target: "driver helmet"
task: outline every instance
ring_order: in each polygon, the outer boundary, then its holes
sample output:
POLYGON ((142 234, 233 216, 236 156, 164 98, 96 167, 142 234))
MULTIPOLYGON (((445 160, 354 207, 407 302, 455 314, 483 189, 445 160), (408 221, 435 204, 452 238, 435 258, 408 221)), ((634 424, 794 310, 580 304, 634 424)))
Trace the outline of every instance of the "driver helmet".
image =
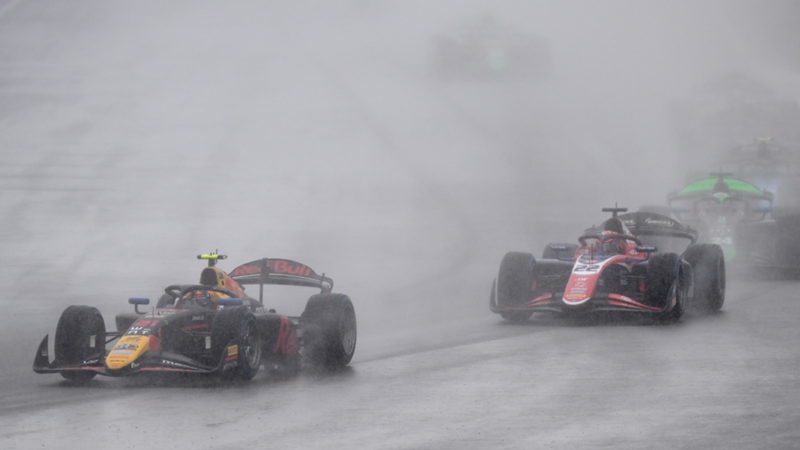
POLYGON ((626 253, 626 240, 618 233, 614 231, 604 231, 601 235, 603 239, 602 244, 603 251, 605 255, 624 254, 626 253))
POLYGON ((193 290, 186 293, 181 299, 181 303, 185 305, 191 305, 204 308, 216 309, 217 305, 217 298, 208 290, 193 290))

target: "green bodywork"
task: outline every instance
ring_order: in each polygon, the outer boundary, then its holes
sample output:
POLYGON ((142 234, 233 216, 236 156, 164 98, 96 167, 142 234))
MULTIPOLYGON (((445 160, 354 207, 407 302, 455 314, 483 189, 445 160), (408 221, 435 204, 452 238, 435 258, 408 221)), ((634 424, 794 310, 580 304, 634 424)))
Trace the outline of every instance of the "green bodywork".
MULTIPOLYGON (((683 194, 689 194, 698 193, 706 191, 712 192, 716 184, 720 181, 719 178, 707 178, 690 184, 677 193, 680 195, 683 194)), ((723 178, 722 180, 732 192, 750 193, 759 195, 763 194, 763 191, 754 185, 750 183, 737 179, 729 178, 723 178)))

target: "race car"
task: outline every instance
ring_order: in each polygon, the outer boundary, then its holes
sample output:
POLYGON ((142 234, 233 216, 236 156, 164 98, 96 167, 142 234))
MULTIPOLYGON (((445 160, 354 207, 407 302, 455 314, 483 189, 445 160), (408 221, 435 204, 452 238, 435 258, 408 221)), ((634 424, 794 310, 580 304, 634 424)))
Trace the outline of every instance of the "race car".
POLYGON ((490 310, 509 321, 525 322, 536 312, 576 315, 604 312, 615 312, 649 316, 659 323, 673 323, 679 321, 687 310, 708 313, 718 311, 723 305, 725 294, 725 263, 720 246, 713 244, 696 244, 697 232, 666 216, 645 212, 624 213, 628 208, 602 208, 613 215, 599 226, 588 229, 578 239, 578 244, 550 244, 545 248, 542 259, 538 260, 530 253, 510 252, 504 256, 490 296, 490 310), (681 255, 675 252, 658 252, 660 246, 667 250, 684 250, 681 255))
POLYGON ((522 80, 543 79, 551 73, 552 58, 547 40, 537 36, 523 33, 515 28, 500 23, 492 16, 487 14, 468 19, 448 33, 437 35, 431 38, 430 61, 432 72, 439 78, 445 80, 522 80))
POLYGON ((668 195, 668 202, 674 216, 699 230, 700 241, 720 245, 727 261, 742 269, 770 269, 775 273, 780 270, 792 271, 800 268, 800 214, 777 214, 773 209, 773 194, 747 181, 733 177, 731 173, 718 172, 690 184, 681 190, 668 195))
POLYGON ((36 352, 32 370, 37 373, 58 373, 66 379, 84 383, 97 375, 122 376, 151 373, 213 374, 225 380, 251 380, 262 367, 284 375, 296 374, 303 365, 326 369, 342 368, 350 362, 355 351, 357 328, 354 307, 348 295, 332 293, 333 280, 323 275, 319 275, 306 265, 291 260, 264 258, 240 265, 229 274, 215 266, 217 261, 226 259, 227 255, 208 254, 197 257, 209 263, 201 272, 199 284, 169 285, 155 307, 146 312, 139 309, 151 302, 148 298, 129 298, 135 312, 118 314, 115 319, 117 331, 107 331, 103 317, 98 308, 72 305, 66 308, 59 319, 55 334, 53 362, 49 361, 48 336, 44 337, 36 352), (310 297, 301 316, 293 317, 278 314, 263 305, 264 285, 288 285, 318 288, 321 292, 310 297), (259 299, 251 297, 244 292, 247 285, 259 285, 259 299))
POLYGON ((774 195, 773 216, 777 213, 782 215, 800 213, 800 151, 792 149, 778 143, 775 139, 768 137, 760 137, 747 144, 735 147, 727 152, 720 161, 719 166, 723 171, 735 173, 739 177, 750 182, 758 188, 769 192, 774 195))
MULTIPOLYGON (((723 154, 731 149, 749 141, 756 136, 769 136, 793 148, 800 142, 800 105, 792 93, 770 85, 763 80, 743 72, 735 72, 712 78, 697 86, 682 99, 671 102, 670 113, 678 143, 678 150, 675 154, 684 167, 688 161, 690 167, 717 167, 723 154)), ((732 170, 722 167, 726 171, 732 170)))

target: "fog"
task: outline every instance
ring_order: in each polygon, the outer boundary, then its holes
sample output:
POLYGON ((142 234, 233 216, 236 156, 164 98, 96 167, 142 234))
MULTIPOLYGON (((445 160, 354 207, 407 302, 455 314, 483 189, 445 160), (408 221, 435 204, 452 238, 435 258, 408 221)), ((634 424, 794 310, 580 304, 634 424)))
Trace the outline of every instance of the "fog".
MULTIPOLYGON (((0 250, 7 266, 1 279, 8 288, 0 303, 12 312, 1 318, 4 352, 14 364, 3 364, 0 375, 13 380, 28 378, 35 345, 52 330, 67 304, 97 305, 111 324, 129 296, 157 297, 165 285, 195 281, 203 265, 194 255, 216 251, 230 256, 223 269, 266 256, 297 260, 335 279, 335 291, 348 293, 355 303, 360 333, 354 364, 413 349, 424 339, 434 348, 464 337, 446 326, 436 334, 417 334, 441 322, 468 324, 488 316, 488 291, 503 253, 514 250, 540 254, 547 242, 572 242, 583 229, 604 220, 601 207, 663 204, 669 192, 682 186, 689 171, 714 171, 715 156, 684 145, 675 106, 699 101, 698 87, 733 73, 754 80, 788 103, 800 99, 797 6, 791 1, 398 1, 345 0, 304 2, 108 1, 0 1, 0 250), (489 14, 516 30, 547 40, 553 71, 536 80, 442 80, 431 73, 431 37, 451 32, 465 18, 489 14)), ((13 383, 25 397, 33 385, 26 379, 13 383)))

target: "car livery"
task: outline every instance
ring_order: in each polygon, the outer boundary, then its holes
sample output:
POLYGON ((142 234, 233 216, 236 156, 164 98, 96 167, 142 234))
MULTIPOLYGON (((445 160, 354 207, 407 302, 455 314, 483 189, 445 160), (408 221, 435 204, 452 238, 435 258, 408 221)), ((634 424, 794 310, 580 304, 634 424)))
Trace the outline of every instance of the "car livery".
POLYGON ((697 233, 667 216, 644 212, 617 215, 627 208, 603 208, 613 216, 599 226, 585 231, 576 244, 551 244, 545 249, 542 260, 538 260, 530 253, 510 252, 505 255, 494 283, 490 300, 490 310, 511 321, 524 322, 535 312, 567 314, 582 314, 607 311, 647 314, 664 323, 679 321, 686 310, 717 311, 724 301, 725 267, 721 249, 716 245, 695 244, 697 233), (673 252, 660 252, 653 243, 666 243, 666 240, 683 240, 685 249, 681 255, 673 252))
POLYGON ((682 221, 698 229, 700 241, 720 245, 728 262, 738 269, 746 270, 765 269, 771 273, 788 272, 797 272, 800 268, 800 212, 792 213, 784 209, 777 211, 773 208, 773 194, 748 181, 735 177, 730 173, 719 172, 694 182, 668 196, 668 202, 673 214, 682 221))
POLYGON ((118 331, 106 332, 104 318, 96 308, 79 305, 68 306, 60 317, 56 330, 54 346, 55 358, 50 362, 47 335, 41 342, 34 358, 33 370, 38 373, 59 373, 68 380, 88 381, 96 375, 119 376, 158 372, 216 374, 226 379, 251 380, 262 367, 285 374, 297 373, 304 361, 319 367, 343 367, 349 363, 354 353, 356 340, 356 322, 354 308, 348 295, 332 293, 333 281, 300 263, 286 259, 263 258, 236 267, 230 275, 216 266, 216 261, 226 259, 225 255, 198 255, 209 263, 201 273, 199 284, 169 285, 150 313, 138 310, 151 302, 146 298, 129 298, 135 312, 118 314, 115 319, 118 331), (271 283, 319 288, 321 293, 310 296, 301 317, 289 317, 264 308, 263 287, 271 283), (259 299, 247 296, 244 285, 259 285, 259 299))

